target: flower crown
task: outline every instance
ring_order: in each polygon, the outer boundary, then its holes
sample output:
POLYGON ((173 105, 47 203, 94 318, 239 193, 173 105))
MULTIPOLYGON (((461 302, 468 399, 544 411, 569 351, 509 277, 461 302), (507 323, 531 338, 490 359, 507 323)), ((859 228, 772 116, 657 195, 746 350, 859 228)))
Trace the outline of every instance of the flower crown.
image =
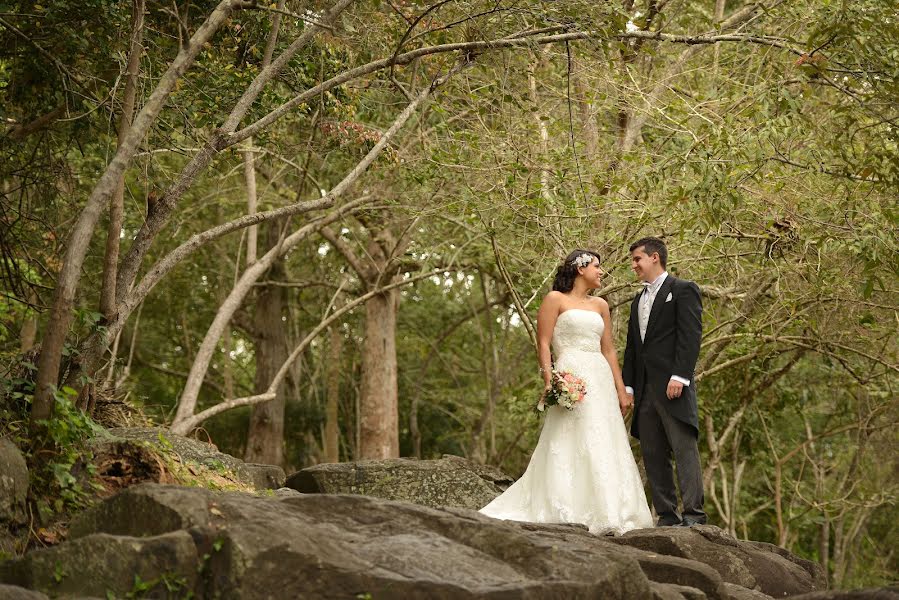
POLYGON ((580 268, 585 267, 591 264, 595 257, 591 254, 587 253, 583 253, 571 261, 570 265, 580 268))

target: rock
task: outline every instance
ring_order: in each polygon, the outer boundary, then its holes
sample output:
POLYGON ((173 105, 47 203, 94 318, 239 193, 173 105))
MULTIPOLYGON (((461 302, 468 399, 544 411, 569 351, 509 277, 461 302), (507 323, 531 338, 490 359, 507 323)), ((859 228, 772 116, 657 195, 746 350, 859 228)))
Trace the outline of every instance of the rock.
POLYGON ((52 596, 70 596, 123 597, 128 594, 164 598, 169 591, 172 598, 184 597, 197 590, 199 560, 195 543, 191 535, 185 531, 177 531, 158 536, 137 538, 110 535, 101 533, 74 540, 49 548, 33 551, 19 559, 0 564, 0 581, 40 591, 52 596))
MULTIPOLYGON (((747 541, 745 543, 764 552, 772 552, 784 558, 805 570, 813 581, 815 586, 819 589, 825 589, 827 585, 826 575, 819 563, 801 558, 787 550, 771 543, 755 541, 747 541)), ((725 532, 719 530, 720 534, 729 538, 725 532)))
POLYGON ((735 584, 727 582, 724 582, 723 586, 728 598, 732 600, 771 600, 771 596, 755 590, 751 590, 735 584))
POLYGON ((243 463, 243 465, 238 467, 238 473, 243 481, 251 485, 258 490, 268 489, 275 490, 281 488, 284 484, 286 478, 284 470, 280 467, 273 465, 254 463, 243 463))
POLYGON ((684 592, 679 588, 689 588, 693 597, 700 593, 702 598, 708 598, 712 600, 727 598, 727 594, 722 588, 723 582, 719 573, 709 566, 699 562, 677 557, 641 551, 636 553, 625 552, 634 557, 645 575, 653 582, 667 584, 670 590, 676 591, 684 597, 684 592))
POLYGON ((126 440, 153 445, 159 452, 175 454, 182 464, 198 464, 213 470, 233 473, 239 481, 256 489, 276 489, 284 485, 285 473, 279 466, 245 463, 239 459, 219 451, 214 445, 191 438, 174 434, 165 428, 149 427, 109 428, 108 435, 95 439, 92 444, 96 452, 101 452, 109 445, 122 440, 126 440))
MULTIPOLYGON (((717 573, 724 582, 737 585, 748 590, 754 590, 773 597, 783 597, 823 589, 826 585, 822 571, 818 565, 795 556, 783 549, 767 544, 752 542, 741 542, 729 536, 717 527, 705 525, 688 528, 669 527, 631 531, 611 541, 645 551, 686 559, 709 566, 717 573)), ((687 582, 674 581, 673 583, 691 585, 709 593, 706 588, 687 582)), ((724 589, 717 592, 722 596, 735 594, 724 589)))
POLYGON ((274 493, 275 497, 279 498, 283 498, 298 497, 303 496, 303 494, 291 488, 282 487, 275 490, 274 493))
POLYGON ((791 600, 899 600, 899 588, 895 587, 890 587, 886 588, 874 588, 846 591, 840 590, 818 591, 792 597, 791 600))
POLYGON ((175 597, 267 599, 276 588, 278 597, 355 599, 361 596, 420 599, 515 598, 657 598, 661 600, 758 600, 766 595, 726 580, 731 572, 761 580, 754 571, 782 559, 796 569, 779 571, 784 578, 799 577, 799 581, 782 583, 782 587, 803 588, 809 575, 784 556, 701 529, 635 531, 618 538, 591 535, 583 526, 571 524, 536 524, 493 520, 469 509, 454 507, 435 508, 359 495, 305 494, 294 491, 259 495, 140 483, 93 507, 71 524, 71 540, 0 565, 0 582, 24 586, 55 596, 64 594, 124 597, 135 592, 135 573, 160 598, 166 586, 179 590, 175 597), (728 556, 711 565, 677 554, 708 554, 715 550, 728 556))
POLYGON ((289 476, 284 485, 303 493, 358 494, 393 500, 405 501, 432 507, 450 506, 473 509, 478 509, 486 505, 514 481, 495 469, 478 464, 459 457, 445 455, 439 460, 393 459, 344 463, 328 463, 306 468, 289 476))
POLYGON ((9 524, 15 525, 24 523, 25 517, 24 509, 29 485, 29 474, 24 456, 12 441, 5 437, 0 439, 0 525, 9 524))
POLYGON ((16 586, 0 584, 0 597, 4 600, 48 600, 48 597, 44 594, 26 589, 16 586))
POLYGON ((708 597, 701 591, 692 587, 673 584, 665 584, 653 582, 651 586, 654 600, 704 600, 708 597))
MULTIPOLYGON (((182 493, 185 488, 174 486, 157 486, 152 496, 140 493, 121 493, 75 516, 70 524, 69 535, 72 540, 100 532, 113 535, 137 537, 156 536, 208 523, 210 518, 209 499, 204 495, 182 493)), ((146 483, 133 487, 141 490, 146 483)))
POLYGON ((281 598, 355 598, 365 594, 377 597, 454 599, 487 597, 530 598, 651 598, 649 580, 641 573, 638 563, 616 547, 576 526, 530 526, 493 520, 469 510, 432 508, 360 496, 309 494, 281 499, 241 493, 216 493, 205 489, 141 484, 127 489, 93 509, 93 517, 81 525, 83 537, 29 555, 0 570, 0 579, 53 594, 97 594, 101 587, 119 598, 132 590, 134 572, 146 581, 170 572, 170 580, 183 581, 180 590, 190 590, 199 598, 229 597, 250 600, 269 597, 275 585, 281 598), (79 576, 54 580, 55 565, 79 564, 79 576), (145 552, 153 569, 130 561, 145 552), (201 569, 204 575, 197 580, 187 576, 201 569), (163 562, 160 557, 177 557, 177 561, 163 562))

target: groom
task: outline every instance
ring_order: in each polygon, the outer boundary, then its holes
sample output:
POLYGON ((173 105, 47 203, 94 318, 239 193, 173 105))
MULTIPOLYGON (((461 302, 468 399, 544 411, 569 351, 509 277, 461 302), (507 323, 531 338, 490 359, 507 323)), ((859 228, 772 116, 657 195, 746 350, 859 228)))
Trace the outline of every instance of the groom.
POLYGON ((692 282, 675 278, 666 272, 667 250, 663 240, 648 236, 630 245, 632 267, 645 287, 632 302, 622 375, 629 398, 635 407, 630 434, 640 439, 644 463, 651 487, 653 505, 659 517, 658 526, 706 524, 707 517, 703 509, 704 498, 698 443, 698 415, 694 371, 699 352, 702 330, 702 306, 698 286, 692 282), (671 460, 673 452, 683 506, 682 518, 679 512, 671 460))

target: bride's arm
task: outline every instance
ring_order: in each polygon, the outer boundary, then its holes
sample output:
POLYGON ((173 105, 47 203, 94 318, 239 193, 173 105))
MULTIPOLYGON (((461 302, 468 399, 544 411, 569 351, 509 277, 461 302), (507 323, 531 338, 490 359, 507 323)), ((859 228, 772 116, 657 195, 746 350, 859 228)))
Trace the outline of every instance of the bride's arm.
POLYGON ((538 364, 545 386, 545 390, 550 389, 552 364, 551 349, 551 342, 554 329, 561 305, 562 293, 553 290, 543 300, 537 314, 537 352, 538 364))
POLYGON ((601 351, 608 363, 612 372, 615 386, 619 402, 619 406, 623 417, 631 407, 630 402, 630 398, 626 393, 616 351, 612 337, 612 327, 610 315, 610 310, 608 304, 605 300, 600 299, 600 312, 605 323, 603 334, 601 338, 601 351))

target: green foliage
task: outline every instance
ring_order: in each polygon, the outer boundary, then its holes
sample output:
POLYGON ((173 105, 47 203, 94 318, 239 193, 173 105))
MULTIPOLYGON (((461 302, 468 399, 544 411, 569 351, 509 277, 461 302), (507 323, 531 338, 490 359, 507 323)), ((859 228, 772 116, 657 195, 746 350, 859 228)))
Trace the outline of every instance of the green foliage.
POLYGON ((77 392, 68 386, 54 392, 54 411, 52 419, 36 422, 42 436, 34 446, 42 456, 34 456, 31 462, 38 466, 38 470, 32 472, 32 494, 37 500, 38 506, 42 513, 63 513, 73 509, 82 508, 91 501, 93 492, 91 478, 93 474, 92 455, 87 446, 87 441, 101 430, 89 416, 75 406, 77 392))
POLYGON ((146 598, 148 597, 155 598, 164 590, 166 597, 176 597, 188 600, 195 597, 193 592, 186 589, 187 585, 187 581, 185 577, 170 573, 165 573, 160 576, 147 581, 144 581, 139 575, 135 574, 134 583, 132 590, 126 593, 125 598, 132 599, 146 598))
MULTIPOLYGON (((894 538, 898 504, 889 426, 896 422, 896 291, 899 164, 895 101, 899 94, 899 27, 889 1, 805 1, 769 3, 738 31, 779 41, 789 49, 736 41, 713 46, 621 39, 632 28, 697 36, 721 27, 702 3, 592 3, 576 0, 510 5, 470 0, 442 4, 407 31, 426 6, 419 3, 357 3, 292 59, 252 106, 243 125, 333 75, 400 52, 436 44, 499 38, 546 27, 594 32, 590 39, 472 54, 473 64, 443 85, 346 198, 371 192, 377 203, 331 225, 364 262, 378 245, 405 235, 409 242, 394 258, 400 277, 440 267, 445 272, 400 289, 396 332, 401 454, 432 458, 448 452, 489 462, 514 475, 523 471, 540 429, 530 410, 539 383, 524 319, 533 318, 560 257, 576 245, 601 251, 618 352, 635 287, 626 257, 629 242, 645 234, 664 234, 671 250, 671 272, 698 282, 704 290, 705 337, 698 385, 712 519, 737 535, 778 543, 827 565, 836 587, 883 584, 897 568, 882 540, 894 538), (779 467, 783 478, 779 529, 772 472, 779 467), (633 146, 623 150, 624 133, 643 118, 633 146), (818 555, 822 531, 832 540, 830 557, 818 555)), ((29 39, 0 26, 0 113, 14 130, 63 105, 69 112, 23 140, 0 139, 0 359, 12 369, 2 381, 4 427, 24 437, 34 364, 22 355, 21 323, 49 307, 68 232, 113 152, 130 18, 127 2, 50 0, 28 10, 10 8, 3 16, 29 39)), ((305 103, 253 138, 262 210, 317 197, 337 184, 375 142, 416 92, 460 58, 455 53, 432 56, 353 80, 305 103)), ((161 423, 169 420, 198 346, 224 297, 245 268, 246 236, 237 233, 202 247, 158 285, 122 333, 113 376, 128 374, 117 390, 161 423)), ((126 173, 124 251, 144 223, 148 198, 164 193, 259 72, 273 14, 267 10, 237 10, 180 81, 126 173)), ((284 258, 288 301, 282 317, 291 345, 315 327, 327 311, 368 289, 338 250, 314 235, 284 258)), ((242 147, 221 153, 179 201, 180 211, 149 250, 145 268, 193 235, 246 213, 242 147)), ((286 399, 285 456, 288 469, 321 461, 330 356, 324 336, 305 349, 283 387, 286 399)), ((257 391, 255 364, 266 342, 253 331, 255 296, 248 297, 207 372, 198 409, 257 391)), ((84 460, 79 447, 92 428, 63 387, 44 441, 52 450, 38 486, 67 506, 78 505, 84 460)), ((181 8, 149 3, 138 105, 144 102, 178 48, 183 25, 193 32, 215 3, 206 0, 181 8)), ((340 458, 356 459, 365 310, 361 307, 335 325, 343 348, 338 360, 340 458)), ((86 337, 102 329, 97 300, 105 236, 97 233, 85 264, 66 358, 76 363, 86 337)), ((250 407, 220 414, 204 424, 205 433, 224 451, 244 455, 250 407)), ((303 18, 283 14, 279 50, 307 29, 303 18)), ((211 468, 200 476, 178 472, 186 484, 226 486, 227 475, 211 468)), ((308 213, 284 222, 287 234, 311 222, 308 213)), ((749 5, 727 3, 726 18, 749 5)))
POLYGON ((57 561, 54 567, 53 579, 57 584, 62 582, 64 578, 70 575, 65 570, 61 562, 57 561))

